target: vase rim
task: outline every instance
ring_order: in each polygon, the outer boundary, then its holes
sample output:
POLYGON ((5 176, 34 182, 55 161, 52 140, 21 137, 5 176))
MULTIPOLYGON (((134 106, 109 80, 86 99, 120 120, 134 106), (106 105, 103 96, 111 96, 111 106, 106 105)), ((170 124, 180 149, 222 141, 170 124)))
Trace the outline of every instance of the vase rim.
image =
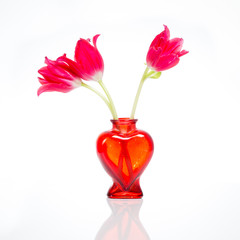
POLYGON ((137 122, 139 120, 137 119, 123 118, 119 118, 115 120, 116 119, 109 120, 114 124, 133 124, 137 122))

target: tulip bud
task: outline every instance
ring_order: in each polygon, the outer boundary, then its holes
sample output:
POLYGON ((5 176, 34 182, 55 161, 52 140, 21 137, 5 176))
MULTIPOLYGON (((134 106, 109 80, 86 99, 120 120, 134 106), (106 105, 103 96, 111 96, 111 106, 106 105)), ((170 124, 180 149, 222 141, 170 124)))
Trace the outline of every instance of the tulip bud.
POLYGON ((170 39, 170 32, 167 26, 164 25, 165 29, 165 30, 155 37, 150 46, 146 58, 147 66, 155 71, 159 72, 162 71, 169 69, 177 65, 180 59, 180 57, 188 53, 188 51, 183 50, 181 51, 183 43, 183 39, 182 38, 178 38, 170 39))

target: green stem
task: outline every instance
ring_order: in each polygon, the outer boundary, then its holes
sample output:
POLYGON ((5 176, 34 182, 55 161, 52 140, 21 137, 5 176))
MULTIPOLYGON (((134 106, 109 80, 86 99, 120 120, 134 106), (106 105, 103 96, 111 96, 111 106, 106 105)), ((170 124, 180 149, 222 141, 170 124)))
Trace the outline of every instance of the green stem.
POLYGON ((112 99, 107 89, 102 80, 99 80, 98 82, 104 91, 109 101, 112 111, 113 119, 116 119, 114 120, 118 119, 117 113, 112 99))
POLYGON ((98 91, 92 87, 82 82, 81 85, 82 86, 92 91, 98 95, 100 98, 101 96, 101 99, 105 102, 109 109, 114 119, 114 112, 112 108, 111 109, 111 105, 108 101, 105 96, 98 91))
POLYGON ((144 81, 148 78, 147 72, 148 73, 149 68, 147 66, 144 72, 138 88, 136 96, 134 102, 132 110, 130 117, 132 119, 134 119, 134 117, 137 105, 139 98, 143 85, 144 81))

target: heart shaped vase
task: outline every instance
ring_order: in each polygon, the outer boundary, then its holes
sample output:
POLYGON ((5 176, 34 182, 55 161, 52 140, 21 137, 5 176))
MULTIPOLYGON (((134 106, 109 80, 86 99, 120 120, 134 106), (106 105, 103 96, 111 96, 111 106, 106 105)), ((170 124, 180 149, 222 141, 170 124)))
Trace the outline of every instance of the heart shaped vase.
POLYGON ((105 170, 113 178, 113 185, 108 192, 108 197, 113 198, 141 198, 143 194, 139 184, 139 179, 144 170, 147 166, 153 154, 154 146, 151 136, 147 132, 136 129, 136 119, 120 118, 117 120, 111 120, 113 125, 112 130, 104 132, 97 138, 97 154, 105 170))

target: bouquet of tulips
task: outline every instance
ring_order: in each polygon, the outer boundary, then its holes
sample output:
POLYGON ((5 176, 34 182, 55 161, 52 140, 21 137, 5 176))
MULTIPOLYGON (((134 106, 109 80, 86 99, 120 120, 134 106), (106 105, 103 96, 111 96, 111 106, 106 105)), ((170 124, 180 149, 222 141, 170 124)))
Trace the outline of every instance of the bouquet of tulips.
MULTIPOLYGON (((38 95, 44 92, 56 91, 65 93, 81 86, 90 90, 97 94, 107 105, 112 115, 113 119, 118 119, 117 113, 111 96, 104 83, 103 84, 104 61, 97 47, 97 40, 100 35, 95 35, 92 40, 92 45, 90 39, 80 39, 77 43, 75 50, 75 55, 74 60, 67 58, 66 54, 57 58, 56 61, 45 58, 45 62, 47 66, 42 67, 38 72, 43 76, 38 78, 42 86, 38 90, 38 95), (85 82, 96 81, 101 87, 104 93, 103 94, 85 82)), ((130 118, 133 119, 135 114, 136 108, 142 87, 146 79, 151 78, 157 79, 161 76, 161 72, 171 68, 175 66, 179 63, 180 57, 188 53, 188 51, 182 50, 183 40, 182 38, 176 38, 170 39, 170 32, 167 26, 164 25, 164 31, 163 31, 155 37, 150 46, 146 58, 146 68, 141 79, 134 102, 130 118)))

